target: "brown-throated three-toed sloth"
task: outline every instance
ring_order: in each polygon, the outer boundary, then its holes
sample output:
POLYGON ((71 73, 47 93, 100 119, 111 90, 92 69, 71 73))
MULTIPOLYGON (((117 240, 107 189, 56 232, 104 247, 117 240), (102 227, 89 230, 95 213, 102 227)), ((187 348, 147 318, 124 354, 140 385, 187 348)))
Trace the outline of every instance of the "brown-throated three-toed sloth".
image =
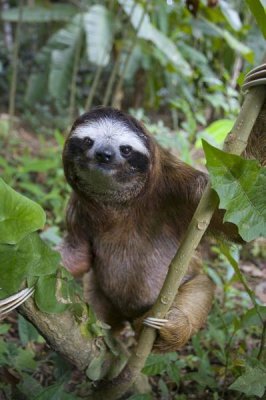
MULTIPOLYGON (((186 230, 208 180, 208 176, 177 159, 167 151, 160 147, 141 123, 131 116, 115 109, 100 107, 84 114, 76 120, 66 141, 63 153, 63 161, 66 178, 73 189, 67 212, 67 236, 61 247, 63 263, 74 275, 86 272, 86 297, 98 317, 115 328, 120 328, 124 320, 133 321, 143 316, 153 305, 163 284, 169 264, 176 252, 183 234, 186 230)), ((214 286, 207 276, 202 273, 199 259, 194 257, 177 295, 174 304, 163 321, 160 321, 159 332, 155 347, 162 351, 173 351, 185 344, 192 334, 196 332, 204 323, 211 306, 214 286)), ((220 232, 231 240, 239 241, 236 227, 229 223, 222 223, 223 212, 217 211, 212 220, 210 227, 213 233, 220 232)), ((158 327, 151 317, 145 323, 158 327)), ((265 157, 265 143, 262 151, 265 157)))

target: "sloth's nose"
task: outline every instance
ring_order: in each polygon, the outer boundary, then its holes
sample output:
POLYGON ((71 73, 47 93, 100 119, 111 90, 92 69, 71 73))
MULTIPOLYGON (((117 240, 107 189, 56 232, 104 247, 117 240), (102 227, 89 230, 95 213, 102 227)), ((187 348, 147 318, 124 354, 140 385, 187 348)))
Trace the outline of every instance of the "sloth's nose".
POLYGON ((108 147, 101 147, 103 148, 98 148, 95 153, 95 157, 98 162, 103 163, 110 163, 113 161, 115 154, 112 148, 108 147))

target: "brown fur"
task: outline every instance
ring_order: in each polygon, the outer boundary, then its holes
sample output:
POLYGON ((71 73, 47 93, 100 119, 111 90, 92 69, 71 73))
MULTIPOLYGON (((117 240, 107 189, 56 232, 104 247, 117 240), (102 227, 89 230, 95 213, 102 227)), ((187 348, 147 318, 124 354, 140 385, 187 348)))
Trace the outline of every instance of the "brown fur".
MULTIPOLYGON (((67 214, 67 227, 68 235, 61 249, 64 264, 74 275, 87 269, 86 280, 86 297, 98 316, 114 328, 119 328, 125 320, 134 321, 144 315, 153 305, 161 289, 170 263, 186 230, 208 180, 207 175, 185 164, 160 147, 141 124, 133 118, 121 113, 122 116, 141 129, 147 140, 147 146, 151 155, 149 170, 145 177, 145 186, 136 197, 130 190, 120 202, 114 198, 101 201, 83 190, 75 173, 71 161, 67 156, 68 138, 66 142, 63 158, 66 177, 74 190, 69 203, 67 214)), ((169 321, 161 331, 155 346, 159 351, 173 351, 184 345, 190 337, 194 333, 204 324, 211 305, 215 285, 200 270, 198 258, 193 258, 188 272, 172 307, 166 317, 169 321)), ((229 223, 222 224, 223 212, 218 211, 211 222, 211 230, 221 233, 233 240, 240 240, 235 227, 229 223)))

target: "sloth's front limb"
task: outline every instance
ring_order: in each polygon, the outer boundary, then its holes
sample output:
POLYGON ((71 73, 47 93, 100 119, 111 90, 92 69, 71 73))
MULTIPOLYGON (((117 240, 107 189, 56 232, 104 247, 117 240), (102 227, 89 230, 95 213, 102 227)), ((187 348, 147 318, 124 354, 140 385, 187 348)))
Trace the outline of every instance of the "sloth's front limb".
POLYGON ((88 244, 84 241, 80 240, 79 242, 75 242, 71 236, 67 236, 56 248, 59 252, 61 254, 61 258, 62 264, 73 276, 77 277, 82 275, 87 272, 90 268, 90 255, 89 248, 88 244))
POLYGON ((212 304, 215 286, 209 278, 203 274, 198 274, 186 283, 182 284, 172 306, 167 314, 166 313, 165 319, 147 318, 142 322, 146 325, 158 329, 159 336, 155 343, 154 348, 155 351, 164 352, 168 352, 175 351, 185 345, 189 338, 202 327, 206 320, 212 304))

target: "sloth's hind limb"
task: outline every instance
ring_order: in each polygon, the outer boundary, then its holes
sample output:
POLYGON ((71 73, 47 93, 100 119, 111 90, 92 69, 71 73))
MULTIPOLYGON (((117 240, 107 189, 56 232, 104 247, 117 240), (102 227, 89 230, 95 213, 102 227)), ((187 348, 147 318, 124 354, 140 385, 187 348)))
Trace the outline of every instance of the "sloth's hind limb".
POLYGON ((211 307, 215 288, 215 286, 211 280, 204 274, 199 274, 180 286, 178 294, 176 296, 172 306, 166 315, 164 319, 148 318, 144 319, 144 324, 158 329, 159 335, 154 344, 154 350, 161 352, 170 352, 175 351, 184 346, 189 339, 194 334, 204 325, 211 307))

